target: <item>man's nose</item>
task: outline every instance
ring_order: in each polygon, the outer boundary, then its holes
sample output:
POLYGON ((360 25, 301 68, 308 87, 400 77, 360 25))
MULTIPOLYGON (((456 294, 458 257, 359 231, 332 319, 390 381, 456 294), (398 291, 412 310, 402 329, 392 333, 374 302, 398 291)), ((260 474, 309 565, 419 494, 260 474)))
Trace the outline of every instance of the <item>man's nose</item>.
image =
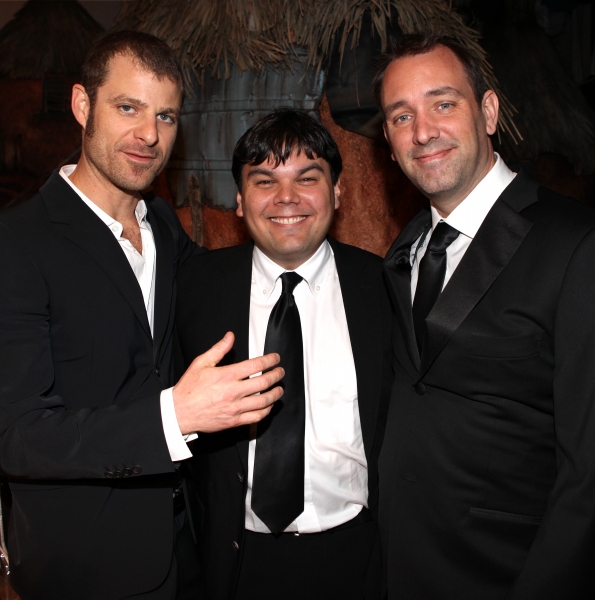
POLYGON ((135 132, 136 138, 141 140, 148 146, 152 146, 156 144, 159 138, 156 120, 148 115, 138 123, 135 132))
POLYGON ((440 136, 440 129, 431 114, 418 114, 415 118, 413 137, 414 144, 426 145, 434 139, 438 139, 440 136))
POLYGON ((299 204, 300 198, 298 193, 293 183, 281 183, 277 192, 275 199, 275 203, 280 204, 299 204))

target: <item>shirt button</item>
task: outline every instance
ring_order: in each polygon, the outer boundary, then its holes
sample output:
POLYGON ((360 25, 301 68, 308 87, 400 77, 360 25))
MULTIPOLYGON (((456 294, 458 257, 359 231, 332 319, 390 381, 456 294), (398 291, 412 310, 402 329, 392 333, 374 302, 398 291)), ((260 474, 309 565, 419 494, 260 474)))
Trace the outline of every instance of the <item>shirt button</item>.
POLYGON ((268 293, 266 289, 264 289, 263 292, 264 296, 265 295, 268 293))

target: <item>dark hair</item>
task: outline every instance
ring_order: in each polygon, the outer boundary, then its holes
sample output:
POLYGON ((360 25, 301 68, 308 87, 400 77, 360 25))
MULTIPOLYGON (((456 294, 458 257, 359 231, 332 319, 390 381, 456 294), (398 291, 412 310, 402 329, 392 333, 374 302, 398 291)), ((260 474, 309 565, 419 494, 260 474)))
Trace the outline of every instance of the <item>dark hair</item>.
POLYGON ((466 48, 459 43, 455 38, 430 32, 421 32, 412 34, 407 34, 391 40, 391 44, 388 50, 380 57, 378 71, 374 79, 374 94, 378 105, 382 111, 381 98, 381 90, 385 72, 389 65, 395 60, 405 57, 418 55, 427 53, 439 46, 446 47, 454 53, 462 65, 477 102, 480 106, 485 92, 489 89, 484 76, 478 58, 466 48))
POLYGON ((281 163, 285 164, 292 152, 303 153, 309 158, 322 158, 329 164, 332 183, 336 184, 342 170, 342 160, 336 143, 328 130, 321 124, 306 113, 287 108, 280 108, 263 117, 240 138, 234 150, 232 166, 232 173, 237 186, 241 190, 242 167, 247 164, 258 165, 270 158, 274 161, 276 167, 281 163))
POLYGON ((129 30, 123 30, 104 35, 94 42, 81 68, 81 83, 84 88, 89 99, 90 106, 93 107, 97 96, 97 89, 107 81, 109 61, 117 55, 128 55, 134 58, 143 68, 152 73, 159 79, 166 78, 179 85, 182 93, 184 92, 183 75, 180 65, 173 52, 165 42, 150 34, 129 30))

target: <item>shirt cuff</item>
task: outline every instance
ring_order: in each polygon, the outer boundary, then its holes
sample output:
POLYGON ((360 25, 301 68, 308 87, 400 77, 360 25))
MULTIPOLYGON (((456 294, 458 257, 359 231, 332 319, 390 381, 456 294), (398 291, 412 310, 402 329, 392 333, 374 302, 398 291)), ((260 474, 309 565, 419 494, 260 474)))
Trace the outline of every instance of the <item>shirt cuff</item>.
POLYGON ((197 433, 182 435, 176 416, 173 397, 173 387, 162 391, 160 397, 161 414, 164 433, 166 442, 172 461, 176 462, 190 458, 192 454, 186 443, 198 438, 197 433))

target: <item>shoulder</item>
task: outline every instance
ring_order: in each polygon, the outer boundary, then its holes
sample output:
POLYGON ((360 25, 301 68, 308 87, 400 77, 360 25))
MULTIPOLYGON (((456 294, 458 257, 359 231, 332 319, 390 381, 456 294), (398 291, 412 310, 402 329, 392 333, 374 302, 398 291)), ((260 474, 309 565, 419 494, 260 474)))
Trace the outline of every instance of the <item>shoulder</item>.
POLYGON ((383 262, 382 258, 377 255, 358 247, 342 243, 329 236, 328 239, 335 257, 335 261, 339 264, 345 264, 354 268, 360 267, 366 269, 370 269, 374 272, 381 273, 383 262))
POLYGON ((21 228, 27 229, 27 225, 31 225, 39 221, 48 223, 48 216, 41 194, 38 193, 30 198, 20 203, 0 211, 0 222, 9 228, 17 230, 21 228))
POLYGON ((198 279, 207 278, 211 280, 225 274, 230 270, 242 269, 249 268, 251 264, 253 244, 251 243, 241 245, 218 249, 196 255, 188 259, 178 270, 178 279, 181 286, 193 285, 198 279))

